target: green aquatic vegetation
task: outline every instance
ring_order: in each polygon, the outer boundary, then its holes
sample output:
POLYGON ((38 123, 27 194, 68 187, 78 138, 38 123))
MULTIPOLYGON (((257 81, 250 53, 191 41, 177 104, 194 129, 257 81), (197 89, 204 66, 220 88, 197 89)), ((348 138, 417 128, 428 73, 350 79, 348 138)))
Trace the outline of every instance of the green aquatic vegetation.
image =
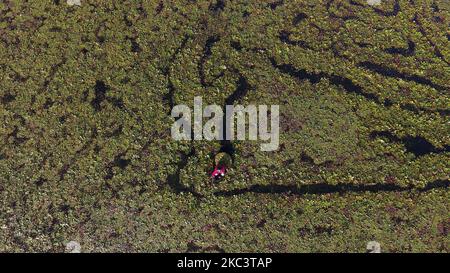
POLYGON ((444 1, 419 0, 387 0, 376 6, 369 6, 365 0, 343 1, 272 0, 258 1, 82 1, 80 6, 68 6, 65 1, 35 1, 5 0, 0 5, 0 251, 64 251, 66 242, 78 241, 83 251, 290 251, 364 251, 368 241, 379 241, 383 252, 412 251, 448 252, 450 145, 448 120, 450 97, 449 5, 444 1), (191 107, 195 96, 202 96, 204 104, 280 104, 280 148, 273 152, 260 152, 260 141, 173 141, 170 134, 172 106, 183 103, 191 107), (214 165, 214 156, 222 150, 229 151, 233 162, 225 178, 213 184, 209 177, 214 165))

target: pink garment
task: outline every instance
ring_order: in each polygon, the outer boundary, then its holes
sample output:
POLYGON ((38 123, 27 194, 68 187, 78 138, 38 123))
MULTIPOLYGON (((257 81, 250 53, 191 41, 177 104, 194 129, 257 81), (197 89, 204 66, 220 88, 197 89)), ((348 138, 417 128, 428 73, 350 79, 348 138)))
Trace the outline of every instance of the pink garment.
POLYGON ((211 175, 211 178, 219 179, 225 176, 226 171, 226 167, 224 166, 216 166, 214 170, 211 175))

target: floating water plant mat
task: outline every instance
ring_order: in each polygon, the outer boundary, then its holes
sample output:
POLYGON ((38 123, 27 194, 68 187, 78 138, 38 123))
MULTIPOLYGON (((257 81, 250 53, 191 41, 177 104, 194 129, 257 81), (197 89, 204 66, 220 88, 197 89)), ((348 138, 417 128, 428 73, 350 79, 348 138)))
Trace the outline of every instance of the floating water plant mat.
POLYGON ((294 1, 282 0, 226 1, 74 1, 22 1, 5 0, 0 3, 0 251, 64 251, 67 242, 78 241, 82 251, 277 251, 364 251, 368 241, 379 241, 382 251, 449 251, 449 147, 450 59, 449 6, 446 1, 428 1, 384 0, 369 4, 364 0, 340 1, 294 1), (261 141, 174 141, 171 137, 171 108, 182 103, 192 107, 195 96, 202 96, 204 104, 280 105, 280 141, 278 150, 266 153, 260 150, 261 141), (231 153, 233 164, 220 182, 212 184, 209 176, 214 166, 214 155, 221 151, 231 153))

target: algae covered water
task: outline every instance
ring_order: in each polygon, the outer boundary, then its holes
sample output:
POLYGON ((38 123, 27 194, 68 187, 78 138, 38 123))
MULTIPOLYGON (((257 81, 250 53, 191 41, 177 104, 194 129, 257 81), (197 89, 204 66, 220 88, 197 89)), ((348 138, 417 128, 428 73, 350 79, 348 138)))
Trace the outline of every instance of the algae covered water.
POLYGON ((448 252, 450 147, 449 107, 450 75, 450 7, 446 1, 419 0, 345 1, 270 0, 238 1, 213 0, 183 1, 36 1, 4 0, 0 5, 0 252, 43 251, 62 252, 70 242, 83 252, 366 252, 367 242, 376 241, 383 252, 448 252), (262 140, 197 140, 174 141, 171 136, 172 110, 176 105, 193 106, 194 97, 202 96, 204 105, 279 105, 279 145, 276 151, 260 151, 262 140), (219 183, 211 183, 210 176, 214 168, 216 154, 225 153, 233 160, 219 183))

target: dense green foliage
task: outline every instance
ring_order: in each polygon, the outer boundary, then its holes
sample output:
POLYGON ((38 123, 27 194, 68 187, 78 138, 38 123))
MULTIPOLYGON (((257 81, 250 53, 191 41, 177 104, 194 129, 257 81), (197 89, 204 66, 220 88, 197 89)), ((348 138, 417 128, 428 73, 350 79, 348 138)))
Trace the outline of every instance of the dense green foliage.
POLYGON ((445 0, 383 0, 381 5, 372 7, 363 0, 308 0, 119 1, 81 0, 81 6, 69 6, 63 1, 36 1, 4 0, 0 7, 0 251, 63 251, 65 243, 72 240, 80 241, 83 251, 273 251, 277 252, 328 251, 364 251, 367 241, 379 240, 383 251, 449 251, 449 217, 450 129, 449 125, 450 87, 450 7, 445 0), (192 105, 194 96, 203 96, 203 104, 280 104, 280 149, 274 152, 262 152, 258 141, 232 141, 233 166, 221 183, 211 183, 209 175, 213 167, 214 155, 226 147, 219 141, 173 141, 170 134, 172 106, 178 104, 192 105))

